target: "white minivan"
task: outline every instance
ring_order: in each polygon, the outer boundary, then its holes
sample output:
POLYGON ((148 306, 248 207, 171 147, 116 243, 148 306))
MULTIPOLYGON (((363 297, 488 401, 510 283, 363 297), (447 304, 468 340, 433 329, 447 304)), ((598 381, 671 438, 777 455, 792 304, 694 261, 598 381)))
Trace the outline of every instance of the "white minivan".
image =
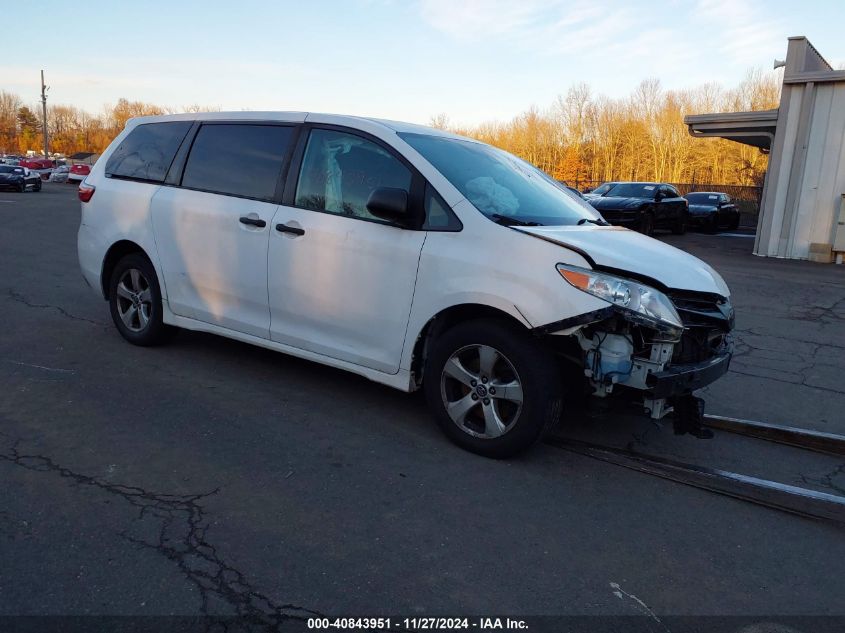
POLYGON ((505 457, 528 447, 563 416, 564 394, 633 397, 653 419, 683 410, 689 432, 697 432, 694 391, 726 373, 731 358, 733 315, 728 287, 718 273, 699 259, 641 234, 607 224, 595 210, 527 162, 485 144, 428 127, 358 117, 305 113, 236 112, 143 117, 130 120, 79 187, 82 210, 77 249, 83 275, 95 292, 109 302, 112 318, 123 338, 136 345, 160 344, 173 326, 218 334, 350 371, 404 391, 423 389, 439 427, 456 443, 482 455, 505 457))

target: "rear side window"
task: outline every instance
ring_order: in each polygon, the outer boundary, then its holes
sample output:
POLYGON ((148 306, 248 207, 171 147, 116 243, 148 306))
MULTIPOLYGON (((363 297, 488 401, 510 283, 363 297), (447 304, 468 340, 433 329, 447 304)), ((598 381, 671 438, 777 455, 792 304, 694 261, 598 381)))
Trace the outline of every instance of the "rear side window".
POLYGON ((182 182, 183 187, 224 194, 269 201, 273 199, 278 181, 291 143, 293 128, 289 126, 242 124, 206 124, 200 128, 191 148, 184 171, 182 182))
POLYGON ((163 182, 172 161, 182 141, 192 125, 192 121, 174 121, 170 122, 141 124, 134 128, 111 155, 106 164, 105 170, 106 176, 157 182, 163 182))

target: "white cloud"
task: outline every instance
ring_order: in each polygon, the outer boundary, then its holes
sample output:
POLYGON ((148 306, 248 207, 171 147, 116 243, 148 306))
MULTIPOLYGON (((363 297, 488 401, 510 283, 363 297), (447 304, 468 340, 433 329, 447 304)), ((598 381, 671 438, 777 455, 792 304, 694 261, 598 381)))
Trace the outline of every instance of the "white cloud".
POLYGON ((541 35, 561 31, 599 15, 601 10, 592 2, 556 0, 524 0, 517 2, 510 0, 420 0, 420 14, 431 26, 459 40, 473 40, 494 37, 527 41, 541 35))
POLYGON ((766 63, 781 51, 785 52, 784 32, 781 20, 771 17, 771 10, 757 0, 698 0, 693 16, 699 20, 700 28, 712 29, 716 48, 733 62, 737 64, 757 66, 766 63))

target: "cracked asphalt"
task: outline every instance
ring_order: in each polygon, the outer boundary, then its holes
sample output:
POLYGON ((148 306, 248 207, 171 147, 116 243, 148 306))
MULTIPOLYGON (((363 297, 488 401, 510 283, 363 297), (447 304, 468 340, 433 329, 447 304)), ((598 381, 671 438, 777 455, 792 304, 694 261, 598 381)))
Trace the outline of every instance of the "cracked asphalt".
MULTIPOLYGON (((0 195, 0 615, 235 615, 272 630, 315 614, 368 616, 484 614, 609 615, 666 615, 845 616, 845 594, 838 585, 845 559, 845 529, 657 479, 542 445, 521 458, 499 463, 466 453, 446 442, 429 418, 422 400, 329 368, 204 334, 182 332, 165 348, 143 349, 125 344, 110 323, 107 307, 84 284, 75 261, 79 215, 74 187, 47 183, 41 193, 0 195)), ((738 354, 727 377, 704 392, 709 412, 845 433, 845 274, 839 267, 754 258, 748 238, 689 235, 664 238, 714 264, 732 287, 737 314, 738 354)), ((681 458, 845 494, 845 465, 825 457, 722 434, 708 442, 682 437, 631 417, 568 418, 566 427, 593 441, 636 441, 681 458)))

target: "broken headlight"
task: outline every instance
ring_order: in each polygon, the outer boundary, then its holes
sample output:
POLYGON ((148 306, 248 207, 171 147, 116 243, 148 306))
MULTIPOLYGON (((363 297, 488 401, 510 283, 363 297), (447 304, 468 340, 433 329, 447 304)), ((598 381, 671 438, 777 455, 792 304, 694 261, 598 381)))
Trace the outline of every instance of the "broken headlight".
POLYGON ((683 330, 683 324, 671 300, 660 291, 635 281, 573 266, 558 264, 557 269, 560 274, 569 284, 582 291, 609 302, 623 313, 626 319, 658 330, 666 335, 669 340, 678 340, 683 330))

